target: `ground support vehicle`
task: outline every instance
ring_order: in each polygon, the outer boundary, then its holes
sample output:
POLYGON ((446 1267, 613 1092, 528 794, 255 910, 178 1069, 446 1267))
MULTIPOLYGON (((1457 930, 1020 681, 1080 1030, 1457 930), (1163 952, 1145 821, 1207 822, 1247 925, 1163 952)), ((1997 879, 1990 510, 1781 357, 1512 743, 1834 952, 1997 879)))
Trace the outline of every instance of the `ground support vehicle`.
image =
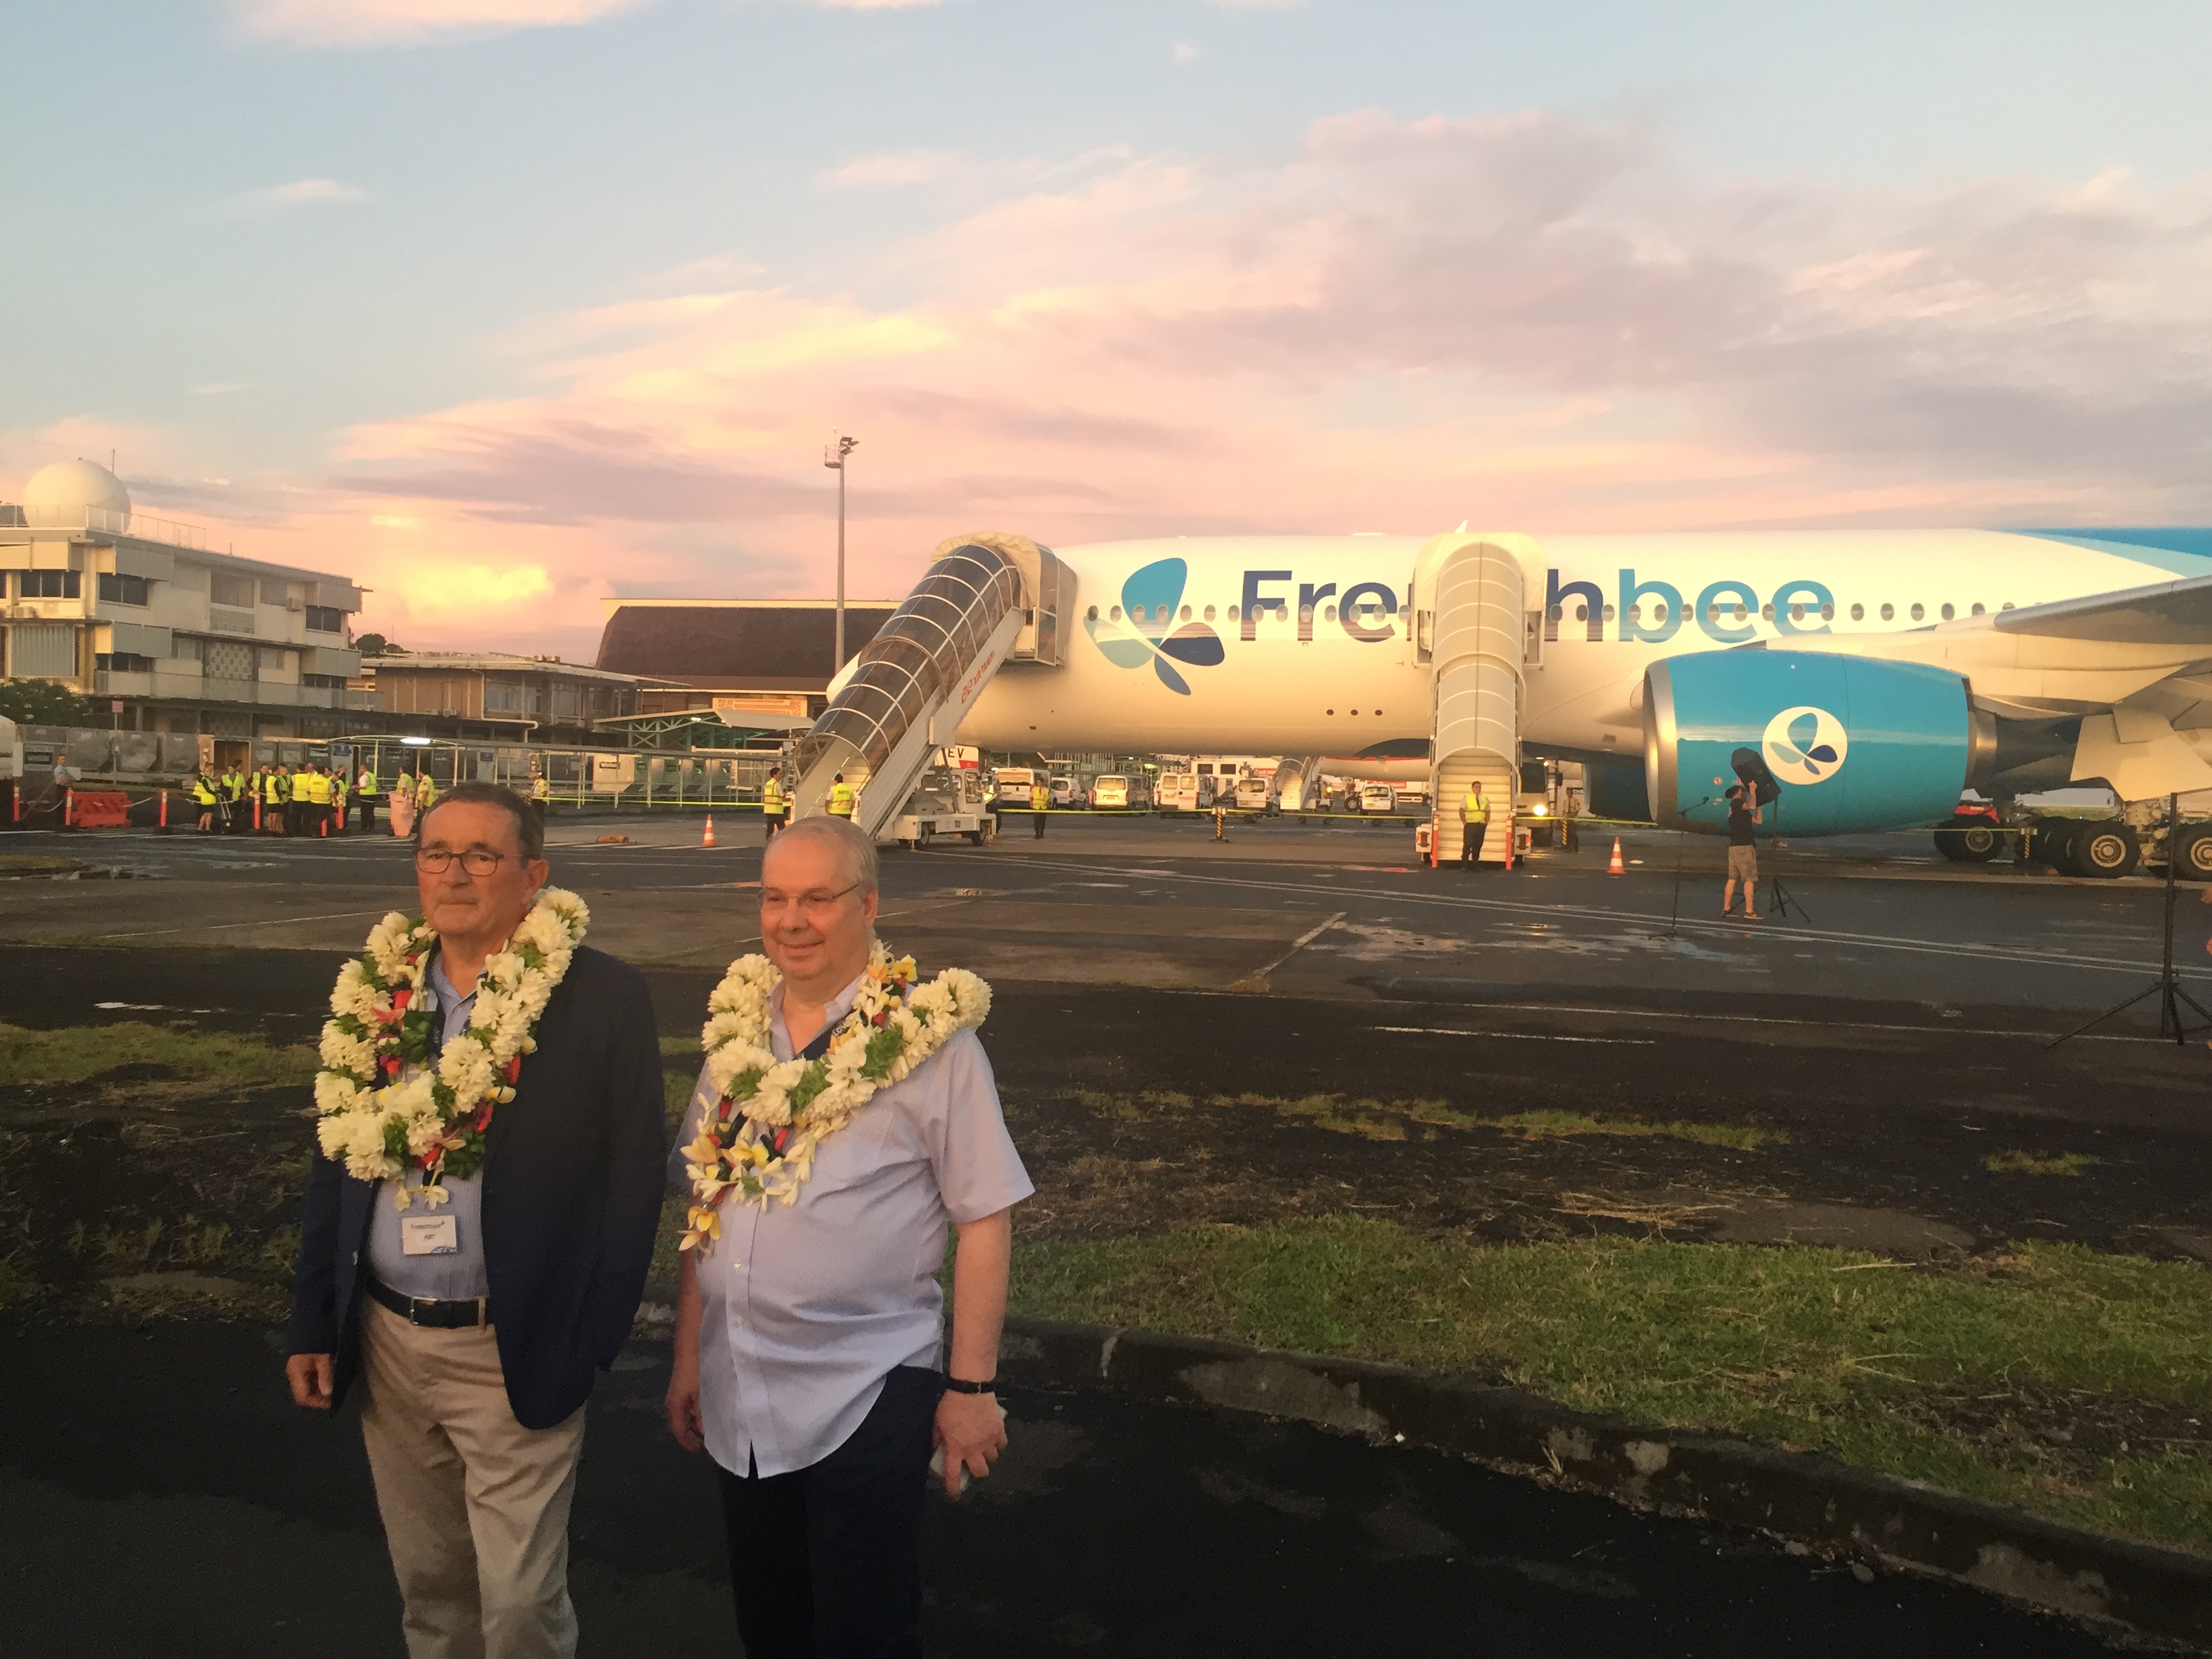
POLYGON ((941 768, 925 775, 900 814, 891 823, 887 838, 908 849, 927 848, 934 839, 963 836, 974 845, 983 845, 993 825, 990 807, 984 799, 985 787, 975 772, 941 768))
POLYGON ((1370 782, 1361 785, 1358 791, 1358 807, 1359 811, 1378 814, 1395 814, 1397 805, 1397 793, 1394 786, 1387 782, 1370 782))
POLYGON ((1163 815, 1178 811, 1197 811, 1201 810, 1200 781, 1196 774, 1190 772, 1169 772, 1159 775, 1155 788, 1154 801, 1157 811, 1163 815))

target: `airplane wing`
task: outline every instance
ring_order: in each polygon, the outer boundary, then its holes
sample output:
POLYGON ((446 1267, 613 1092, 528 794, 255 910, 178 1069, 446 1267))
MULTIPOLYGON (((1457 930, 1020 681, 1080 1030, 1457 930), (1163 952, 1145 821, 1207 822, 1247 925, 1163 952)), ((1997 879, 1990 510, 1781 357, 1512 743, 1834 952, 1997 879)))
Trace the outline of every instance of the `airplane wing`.
POLYGON ((2143 645, 2201 645, 2212 655, 2212 574, 2127 590, 2001 611, 1991 619, 1997 632, 2094 642, 2143 645))

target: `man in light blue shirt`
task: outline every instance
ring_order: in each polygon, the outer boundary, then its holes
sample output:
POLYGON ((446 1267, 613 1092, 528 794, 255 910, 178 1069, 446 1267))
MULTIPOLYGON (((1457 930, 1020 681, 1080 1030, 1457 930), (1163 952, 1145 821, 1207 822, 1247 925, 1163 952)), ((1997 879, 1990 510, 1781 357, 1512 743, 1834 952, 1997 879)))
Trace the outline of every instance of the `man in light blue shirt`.
MULTIPOLYGON (((404 1212, 394 1205, 389 1182, 380 1183, 372 1215, 367 1254, 374 1280, 404 1297, 443 1302, 476 1300, 489 1295, 489 1279, 480 1228, 482 1189, 480 1172, 463 1176, 447 1176, 441 1183, 451 1201, 434 1209, 412 1203, 404 1212), (427 1235, 410 1253, 406 1231, 410 1225, 427 1235)), ((447 975, 443 950, 434 952, 428 977, 440 1036, 430 1058, 434 1068, 438 1051, 467 1029, 477 997, 474 987, 463 997, 447 975)), ((422 1171, 415 1168, 407 1173, 406 1185, 418 1190, 422 1184, 422 1171)))
MULTIPOLYGON (((794 1204, 722 1204, 720 1238, 706 1255, 684 1253, 668 1414, 678 1441, 719 1465, 739 1630, 748 1657, 921 1654, 920 1527, 932 1442, 943 1449, 947 1493, 988 1473, 1006 1437, 993 1385, 1011 1255, 1011 1208, 1034 1190, 1005 1127, 987 1055, 973 1030, 963 1030, 903 1080, 883 1088, 820 1148, 794 1204), (950 1229, 958 1232, 949 1362, 938 1370, 945 1335, 939 1273, 950 1229)), ((842 817, 804 818, 775 837, 763 859, 761 911, 765 951, 784 976, 771 1001, 770 1047, 781 1060, 811 1053, 850 1012, 868 956, 877 906, 874 848, 866 835, 842 817)), ((703 1071, 678 1145, 692 1140, 714 1090, 703 1071)))

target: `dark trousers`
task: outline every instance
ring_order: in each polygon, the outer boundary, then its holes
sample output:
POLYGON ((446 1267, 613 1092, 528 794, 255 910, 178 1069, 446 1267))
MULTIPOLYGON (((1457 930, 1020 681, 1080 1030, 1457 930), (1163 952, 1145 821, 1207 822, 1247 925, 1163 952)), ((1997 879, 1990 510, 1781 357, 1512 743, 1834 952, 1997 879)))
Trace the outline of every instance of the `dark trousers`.
POLYGON ((371 795, 361 795, 355 798, 355 820, 357 829, 362 832, 372 832, 374 828, 375 810, 377 797, 371 795))
POLYGON ((820 1462, 802 1470, 766 1478, 719 1471, 738 1626, 747 1659, 916 1659, 922 1653, 920 1540, 935 1411, 943 1391, 939 1372, 901 1366, 888 1373, 881 1395, 852 1437, 820 1462))
POLYGON ((1486 834, 1486 822, 1476 821, 1463 825, 1462 861, 1472 865, 1479 860, 1482 846, 1486 834))
POLYGON ((1037 839, 1042 839, 1045 836, 1047 816, 1043 811, 1033 812, 1034 836, 1037 839))

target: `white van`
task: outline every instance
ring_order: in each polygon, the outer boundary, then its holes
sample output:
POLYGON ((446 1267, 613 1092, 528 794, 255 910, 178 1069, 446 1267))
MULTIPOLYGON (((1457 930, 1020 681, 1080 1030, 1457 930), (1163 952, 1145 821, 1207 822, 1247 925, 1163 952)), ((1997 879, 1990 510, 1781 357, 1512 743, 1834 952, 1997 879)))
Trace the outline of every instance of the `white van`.
POLYGON ((1170 772, 1159 775, 1154 795, 1157 810, 1163 814, 1176 811, 1196 811, 1200 810, 1199 780, 1195 772, 1170 772))
POLYGON ((1358 805, 1360 811, 1383 814, 1395 813, 1397 805, 1397 791, 1389 782, 1365 782, 1359 787, 1358 805))
POLYGON ((1037 774, 1033 768, 1000 767, 994 771, 995 799, 1000 805, 1027 807, 1030 805, 1030 790, 1037 774))
POLYGON ((1120 810, 1127 808, 1131 803, 1130 779, 1125 775, 1106 774, 1094 779, 1089 791, 1088 804, 1092 810, 1120 810))
POLYGON ((1248 775, 1237 781, 1234 791, 1234 806, 1238 811, 1267 811, 1273 805, 1271 780, 1262 776, 1248 775))

